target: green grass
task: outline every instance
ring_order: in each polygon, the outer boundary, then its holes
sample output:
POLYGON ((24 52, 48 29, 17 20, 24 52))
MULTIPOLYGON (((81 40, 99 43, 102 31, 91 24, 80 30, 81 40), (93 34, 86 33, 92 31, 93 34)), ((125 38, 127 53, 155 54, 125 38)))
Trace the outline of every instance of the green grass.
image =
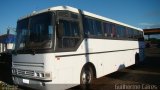
POLYGON ((5 82, 0 81, 0 90, 18 90, 18 87, 13 85, 6 84, 5 82))

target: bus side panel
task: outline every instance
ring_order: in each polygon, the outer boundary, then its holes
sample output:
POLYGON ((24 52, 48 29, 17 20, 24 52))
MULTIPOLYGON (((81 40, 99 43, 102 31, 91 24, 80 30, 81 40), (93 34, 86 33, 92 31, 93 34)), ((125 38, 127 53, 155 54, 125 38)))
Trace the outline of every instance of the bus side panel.
POLYGON ((138 41, 119 40, 114 40, 98 39, 88 39, 87 45, 88 50, 87 51, 92 54, 89 54, 89 60, 86 60, 91 62, 95 65, 96 69, 97 77, 100 77, 113 72, 118 70, 132 65, 135 64, 135 54, 138 53, 139 53, 139 46, 138 41))
POLYGON ((95 66, 97 77, 100 77, 110 73, 114 72, 118 70, 132 65, 135 64, 135 54, 138 53, 139 53, 139 45, 138 41, 120 40, 116 40, 98 39, 89 39, 87 40, 83 40, 83 41, 77 50, 78 51, 69 52, 65 52, 55 53, 55 56, 60 56, 55 59, 55 65, 54 63, 57 73, 56 78, 54 81, 57 83, 64 83, 79 84, 80 82, 80 74, 83 67, 87 62, 91 62, 95 66), (86 54, 87 53, 89 54, 86 54))
POLYGON ((55 59, 55 68, 56 70, 54 71, 57 71, 56 79, 54 81, 55 83, 62 84, 79 84, 80 82, 80 73, 82 68, 82 64, 83 65, 85 64, 84 59, 84 55, 80 56, 73 56, 63 57, 59 57, 55 59))

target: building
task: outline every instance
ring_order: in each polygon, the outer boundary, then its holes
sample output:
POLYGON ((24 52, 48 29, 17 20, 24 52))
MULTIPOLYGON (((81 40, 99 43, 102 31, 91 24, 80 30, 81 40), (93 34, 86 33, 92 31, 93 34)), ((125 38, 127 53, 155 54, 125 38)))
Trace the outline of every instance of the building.
POLYGON ((14 49, 15 37, 15 35, 11 34, 3 34, 5 35, 1 35, 0 38, 0 53, 10 52, 10 51, 14 49))
MULTIPOLYGON (((147 35, 149 40, 150 38, 150 36, 153 35, 160 35, 160 28, 153 28, 149 29, 143 29, 144 31, 144 35, 147 35)), ((160 37, 159 36, 159 38, 160 38, 160 37)))

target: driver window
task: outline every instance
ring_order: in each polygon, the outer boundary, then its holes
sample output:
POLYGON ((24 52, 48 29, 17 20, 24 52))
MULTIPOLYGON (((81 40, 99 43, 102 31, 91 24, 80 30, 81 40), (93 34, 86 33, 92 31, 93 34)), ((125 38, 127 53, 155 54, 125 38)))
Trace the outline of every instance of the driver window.
POLYGON ((57 37, 58 41, 57 39, 58 43, 58 46, 57 44, 58 48, 72 48, 76 47, 76 44, 77 46, 79 39, 80 41, 80 34, 79 25, 78 21, 64 20, 59 20, 57 37))

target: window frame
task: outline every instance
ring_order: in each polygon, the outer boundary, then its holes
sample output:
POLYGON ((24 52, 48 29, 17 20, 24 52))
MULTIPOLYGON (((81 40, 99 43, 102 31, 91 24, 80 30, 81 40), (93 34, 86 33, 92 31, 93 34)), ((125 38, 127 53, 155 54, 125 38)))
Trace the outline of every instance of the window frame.
MULTIPOLYGON (((96 39, 101 39, 104 38, 104 31, 103 31, 103 27, 102 26, 103 25, 103 21, 99 19, 93 17, 87 16, 85 15, 83 19, 83 26, 84 26, 83 32, 84 32, 84 38, 96 38, 96 39), (93 21, 95 23, 95 22, 97 23, 96 21, 100 22, 100 28, 101 28, 101 35, 98 35, 98 30, 96 31, 97 32, 97 35, 93 35, 92 33, 91 35, 86 34, 86 31, 90 31, 90 30, 86 30, 85 24, 86 25, 86 21, 84 20, 89 19, 92 20, 92 24, 93 24, 93 21)), ((87 29, 90 29, 87 27, 87 29)), ((88 25, 88 26, 90 26, 88 25)), ((87 23, 88 24, 88 23, 87 23)), ((95 26, 95 25, 94 25, 95 26)), ((92 28, 93 28, 93 27, 92 28)), ((97 29, 97 28, 96 28, 97 29)), ((94 29, 93 30, 94 30, 94 29)))
MULTIPOLYGON (((127 40, 134 41, 138 41, 138 38, 134 38, 134 32, 135 30, 141 32, 142 32, 142 31, 132 28, 122 25, 108 21, 103 20, 93 17, 85 15, 84 14, 85 18, 87 18, 95 20, 99 20, 101 22, 102 36, 90 35, 86 35, 85 26, 84 29, 84 37, 87 38, 103 39, 107 39, 118 40, 127 40), (111 31, 112 35, 114 32, 114 35, 112 36, 107 37, 109 36, 106 37, 105 35, 105 31, 104 24, 108 24, 110 27, 107 28, 112 28, 111 31), (119 26, 121 27, 121 31, 123 28, 123 31, 119 32, 122 34, 121 37, 118 37, 117 34, 118 32, 116 27, 119 26), (130 38, 128 37, 130 29, 131 29, 131 33, 132 33, 130 38)), ((83 24, 85 25, 86 23, 84 20, 83 24)))
MULTIPOLYGON (((56 35, 56 43, 55 52, 67 52, 76 51, 80 45, 83 39, 83 34, 81 28, 82 28, 80 24, 81 22, 80 21, 80 17, 79 13, 75 13, 70 11, 64 10, 57 10, 56 13, 56 18, 57 16, 56 23, 56 33, 57 33, 57 32, 59 20, 65 20, 69 22, 77 22, 78 23, 79 31, 79 40, 75 46, 76 47, 64 48, 59 48, 58 45, 58 39, 57 34, 56 35), (65 12, 69 13, 69 17, 65 17, 61 16, 58 15, 59 12, 65 12), (78 18, 76 18, 72 17, 73 14, 78 16, 78 18)), ((66 38, 70 36, 64 36, 62 37, 66 37, 66 38)), ((73 38, 75 38, 74 36, 73 38)))
MULTIPOLYGON (((55 40, 54 37, 52 37, 52 41, 53 43, 51 47, 52 48, 50 48, 36 49, 35 52, 35 54, 44 53, 53 53, 54 52, 54 48, 53 48, 55 44, 55 42, 54 44, 55 40)), ((32 54, 34 49, 20 49, 15 51, 18 53, 19 54, 32 54)), ((50 13, 51 15, 51 25, 55 26, 56 19, 55 15, 56 16, 54 11, 49 11, 47 12, 43 12, 46 13, 50 13)), ((28 19, 29 20, 28 23, 27 28, 29 31, 30 27, 30 22, 31 18, 37 15, 40 15, 39 14, 33 15, 29 17, 23 19, 28 19)), ((53 36, 55 35, 55 34, 53 31, 53 36)), ((55 27, 53 27, 53 29, 54 31, 55 27)), ((20 20, 17 21, 17 22, 18 23, 20 20)), ((42 12, 42 14, 43 14, 43 13, 42 12)), ((16 26, 16 28, 17 28, 17 27, 16 26)), ((16 30, 17 32, 17 29, 16 30)), ((16 41, 17 43, 17 40, 16 41)))

